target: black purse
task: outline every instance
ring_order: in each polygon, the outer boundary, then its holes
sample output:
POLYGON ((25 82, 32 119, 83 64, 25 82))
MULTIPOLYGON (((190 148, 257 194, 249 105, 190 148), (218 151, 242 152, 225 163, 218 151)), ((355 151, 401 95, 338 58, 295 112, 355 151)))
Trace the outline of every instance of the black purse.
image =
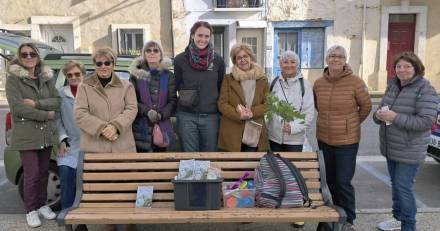
POLYGON ((185 89, 187 88, 181 88, 178 93, 179 99, 178 101, 181 106, 185 107, 189 107, 191 108, 197 106, 199 102, 199 90, 197 89, 191 88, 185 89))

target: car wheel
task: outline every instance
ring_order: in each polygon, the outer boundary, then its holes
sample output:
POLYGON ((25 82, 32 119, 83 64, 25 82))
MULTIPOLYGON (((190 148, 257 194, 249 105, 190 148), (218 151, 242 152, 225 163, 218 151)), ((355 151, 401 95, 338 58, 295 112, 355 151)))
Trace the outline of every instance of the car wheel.
MULTIPOLYGON (((58 168, 56 164, 52 162, 50 162, 49 169, 49 173, 47 191, 47 205, 51 207, 52 210, 57 211, 60 209, 60 180, 58 172, 58 168)), ((24 174, 22 173, 19 178, 18 185, 19 189, 19 193, 23 201, 24 199, 24 174)))

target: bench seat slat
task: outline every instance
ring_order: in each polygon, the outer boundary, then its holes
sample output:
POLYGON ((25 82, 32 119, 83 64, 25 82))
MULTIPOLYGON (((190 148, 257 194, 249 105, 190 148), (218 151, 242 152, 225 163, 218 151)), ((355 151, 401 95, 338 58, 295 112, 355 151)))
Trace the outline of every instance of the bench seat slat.
MULTIPOLYGON (((155 192, 165 190, 173 190, 174 188, 172 183, 164 182, 151 182, 121 183, 116 183, 110 182, 108 183, 85 183, 83 186, 84 191, 116 191, 114 192, 121 191, 137 191, 138 186, 153 186, 155 192)), ((318 181, 306 181, 306 184, 309 190, 316 189, 320 189, 320 182, 318 181)))
MULTIPOLYGON (((136 193, 84 193, 82 199, 82 201, 133 201, 133 204, 136 199, 136 193)), ((174 193, 154 193, 153 196, 153 200, 174 200, 174 193)), ((313 200, 322 200, 321 194, 319 193, 309 193, 309 197, 313 200)))
MULTIPOLYGON (((85 153, 85 161, 111 161, 144 160, 152 160, 167 161, 165 160, 174 161, 184 159, 212 160, 259 160, 266 152, 254 152, 250 153, 240 152, 215 152, 197 153, 188 152, 184 153, 85 153)), ((280 152, 281 156, 291 160, 317 160, 317 154, 314 152, 280 152)))
MULTIPOLYGON (((80 204, 80 208, 134 208, 135 206, 134 202, 83 202, 80 204)), ((152 208, 153 207, 154 208, 167 207, 174 208, 174 202, 153 202, 152 208)), ((321 206, 325 203, 322 201, 315 201, 314 200, 313 205, 317 206, 321 206)))
MULTIPOLYGON (((89 171, 127 170, 178 170, 179 166, 179 162, 130 162, 132 163, 122 162, 118 163, 112 162, 98 163, 93 162, 89 163, 84 163, 84 170, 89 171)), ((253 169, 257 166, 259 162, 255 161, 232 162, 230 161, 221 162, 217 161, 210 162, 222 168, 220 169, 253 169)), ((318 169, 319 167, 318 162, 304 161, 291 161, 299 169, 318 169)))
MULTIPOLYGON (((177 172, 104 172, 101 173, 97 172, 84 172, 83 177, 84 181, 115 181, 144 180, 169 180, 174 178, 177 174, 177 172)), ((243 175, 243 171, 222 171, 222 175, 224 179, 235 179, 239 178, 243 175)), ((300 171, 305 179, 319 179, 319 171, 300 171)), ((250 172, 250 178, 253 178, 255 172, 250 172)))
POLYGON ((228 222, 226 223, 235 222, 276 222, 315 221, 317 216, 322 221, 332 222, 338 221, 339 215, 336 211, 326 207, 320 207, 317 209, 304 208, 290 209, 228 209, 201 211, 176 211, 172 208, 133 209, 117 208, 107 209, 95 211, 91 208, 80 208, 73 210, 67 215, 65 220, 66 224, 78 223, 91 224, 100 224, 104 220, 108 223, 141 224, 156 223, 185 223, 228 222), (82 209, 87 209, 85 213, 81 213, 82 209))

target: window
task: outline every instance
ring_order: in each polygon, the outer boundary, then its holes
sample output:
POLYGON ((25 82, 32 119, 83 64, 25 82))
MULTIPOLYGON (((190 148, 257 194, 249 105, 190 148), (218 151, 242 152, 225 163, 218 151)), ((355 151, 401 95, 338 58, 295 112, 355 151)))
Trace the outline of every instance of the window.
POLYGON ((143 45, 144 41, 143 40, 143 33, 142 29, 119 29, 119 53, 123 55, 140 55, 143 45))
MULTIPOLYGON (((324 28, 299 28, 297 29, 282 29, 276 30, 276 48, 275 52, 277 57, 287 50, 291 50, 296 52, 300 58, 301 68, 323 68, 324 54, 324 39, 325 41, 324 32, 324 28)), ((278 66, 278 62, 275 62, 276 66, 278 66)))
POLYGON ((54 43, 65 43, 66 41, 66 40, 63 36, 59 35, 57 35, 53 37, 51 41, 54 43))
POLYGON ((213 27, 213 36, 212 40, 214 47, 214 51, 220 55, 220 56, 224 57, 224 27, 213 27))
POLYGON ((255 56, 255 60, 258 60, 257 55, 257 38, 255 37, 243 37, 242 39, 242 43, 248 44, 251 48, 253 52, 253 53, 255 56))

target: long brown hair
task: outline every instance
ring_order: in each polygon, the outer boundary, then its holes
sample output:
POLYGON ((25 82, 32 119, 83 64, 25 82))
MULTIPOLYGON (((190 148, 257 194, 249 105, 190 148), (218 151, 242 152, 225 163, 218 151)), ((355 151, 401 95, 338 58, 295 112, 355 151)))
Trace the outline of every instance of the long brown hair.
POLYGON ((41 59, 40 54, 38 49, 34 43, 22 43, 18 48, 16 53, 16 57, 8 63, 10 64, 8 65, 12 65, 16 64, 26 69, 27 68, 23 65, 21 57, 20 58, 21 49, 26 46, 26 47, 30 47, 37 55, 38 61, 35 67, 34 74, 34 76, 38 76, 41 74, 44 64, 41 59))

